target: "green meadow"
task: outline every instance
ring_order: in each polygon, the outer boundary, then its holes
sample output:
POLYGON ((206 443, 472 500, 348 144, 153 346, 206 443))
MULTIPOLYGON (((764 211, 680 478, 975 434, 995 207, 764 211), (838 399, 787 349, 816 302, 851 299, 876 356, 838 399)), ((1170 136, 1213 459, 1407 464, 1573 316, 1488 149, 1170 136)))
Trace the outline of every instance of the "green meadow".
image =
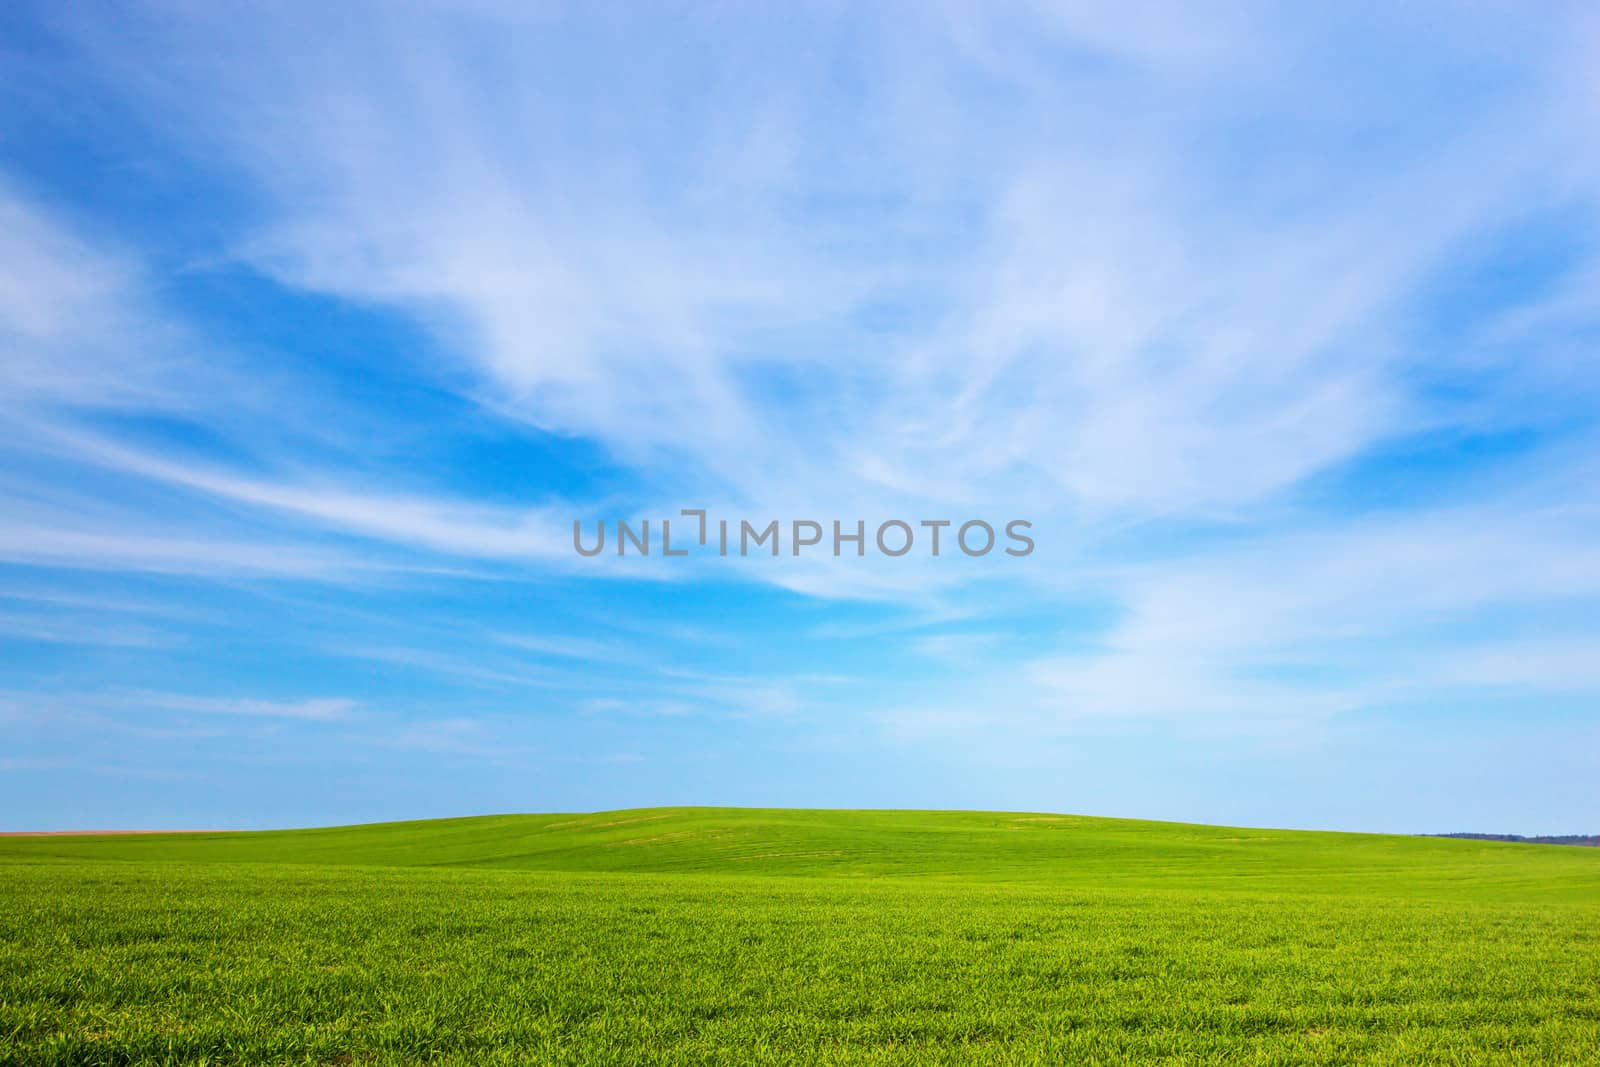
POLYGON ((1600 850, 1406 837, 1258 830, 1033 814, 660 809, 593 814, 504 816, 281 832, 0 838, 0 1064, 992 1063, 1600 1064, 1600 850))

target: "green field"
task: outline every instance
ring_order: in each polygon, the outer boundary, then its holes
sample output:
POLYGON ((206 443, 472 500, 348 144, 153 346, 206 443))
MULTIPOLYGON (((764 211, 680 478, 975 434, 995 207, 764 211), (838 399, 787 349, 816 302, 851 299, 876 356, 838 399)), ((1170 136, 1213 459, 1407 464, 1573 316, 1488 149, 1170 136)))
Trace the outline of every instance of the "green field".
POLYGON ((0 1063, 684 1063, 1600 1063, 1600 850, 1421 838, 1256 830, 1028 814, 658 809, 597 814, 511 816, 265 833, 0 838, 0 1063))

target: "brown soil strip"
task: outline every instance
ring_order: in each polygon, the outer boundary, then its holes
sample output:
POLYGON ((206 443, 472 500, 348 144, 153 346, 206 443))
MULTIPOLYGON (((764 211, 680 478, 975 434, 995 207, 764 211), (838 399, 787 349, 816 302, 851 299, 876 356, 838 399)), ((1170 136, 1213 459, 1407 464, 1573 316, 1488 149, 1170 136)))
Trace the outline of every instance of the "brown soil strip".
POLYGON ((170 830, 160 829, 150 830, 140 829, 138 830, 72 830, 50 831, 0 831, 0 837, 41 837, 64 836, 89 836, 163 834, 229 832, 200 829, 182 829, 170 830))

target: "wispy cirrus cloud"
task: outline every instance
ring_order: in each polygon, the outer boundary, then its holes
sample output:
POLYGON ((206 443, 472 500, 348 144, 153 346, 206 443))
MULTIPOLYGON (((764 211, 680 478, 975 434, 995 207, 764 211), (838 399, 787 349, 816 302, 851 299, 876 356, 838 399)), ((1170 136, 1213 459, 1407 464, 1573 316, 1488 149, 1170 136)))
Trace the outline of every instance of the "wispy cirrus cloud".
POLYGON ((219 699, 155 693, 142 693, 133 698, 133 702, 162 710, 327 722, 340 721, 349 718, 357 705, 355 701, 345 698, 318 698, 290 701, 251 699, 219 699))
MULTIPOLYGON (((1086 20, 1023 9, 907 26, 925 55, 842 23, 841 62, 887 75, 855 101, 856 121, 824 132, 802 96, 823 72, 755 22, 745 27, 754 54, 711 61, 705 83, 748 82, 753 104, 731 115, 708 99, 653 101, 639 89, 564 72, 614 107, 619 127, 586 142, 544 110, 545 69, 494 40, 501 31, 538 51, 542 24, 491 12, 483 22, 421 9, 399 19, 386 54, 304 9, 287 9, 250 23, 152 18, 141 28, 155 44, 206 41, 166 82, 145 86, 188 138, 223 129, 208 99, 251 115, 229 147, 260 190, 264 219, 244 254, 294 285, 415 311, 448 338, 489 405, 551 430, 596 436, 625 457, 725 489, 733 503, 1029 499, 1144 515, 1245 506, 1432 416, 1407 392, 1407 367, 1421 359, 1437 374, 1452 356, 1409 352, 1401 312, 1459 252, 1535 201, 1562 195, 1593 206, 1593 160, 1573 146, 1584 113, 1557 106, 1583 59, 1554 35, 1526 34, 1526 64, 1502 63, 1518 89, 1486 108, 1439 105, 1384 68, 1358 83, 1363 48, 1334 59, 1303 28, 1208 25, 1180 49, 1171 30, 1105 10, 1086 20), (1049 131, 992 123, 978 90, 1006 98, 1019 113, 1051 116, 1049 131), (891 207, 869 213, 806 210, 832 187, 891 207), (1139 105, 1110 126, 1095 101, 1143 78, 1139 105), (841 326, 887 306, 910 325, 885 337, 841 326), (1258 140, 1259 157, 1237 160, 1232 139, 1294 119, 1308 128, 1258 140), (309 35, 338 41, 339 65, 288 48, 309 35), (1002 45, 1032 60, 1015 73, 984 58, 1002 45), (1386 137, 1376 152, 1328 151, 1345 138, 1386 137), (229 87, 220 97, 182 91, 188 81, 229 87), (505 121, 493 102, 510 97, 527 109, 505 121), (1103 65, 1061 62, 1075 52, 1104 57, 1103 65), (914 253, 921 246, 950 255, 935 266, 914 253), (975 151, 952 157, 949 145, 971 135, 975 151), (1305 65, 1340 87, 1323 93, 1305 65)), ((1443 39, 1435 67, 1448 78, 1478 58, 1468 34, 1443 39)), ((1326 27, 1342 40, 1409 26, 1371 13, 1326 27)), ((627 63, 637 39, 598 34, 597 54, 627 63)))
MULTIPOLYGON (((816 63, 755 22, 745 25, 753 53, 709 63, 705 95, 666 103, 641 89, 559 72, 614 105, 618 127, 584 140, 541 100, 551 74, 508 43, 534 48, 563 20, 416 8, 381 42, 355 38, 306 7, 236 17, 141 15, 127 29, 158 51, 197 44, 161 79, 123 67, 124 45, 68 18, 65 25, 187 145, 220 142, 253 184, 261 211, 239 254, 295 286, 409 312, 432 326, 467 376, 459 382, 491 410, 558 432, 589 436, 667 484, 757 512, 915 514, 931 505, 1028 509, 1058 529, 1190 515, 1244 518, 1308 476, 1452 415, 1413 389, 1418 375, 1448 381, 1455 354, 1417 343, 1402 327, 1440 272, 1535 201, 1594 206, 1593 159, 1573 145, 1586 111, 1558 105, 1585 60, 1559 35, 1517 30, 1521 59, 1498 58, 1516 89, 1484 108, 1438 104, 1384 66, 1357 82, 1364 33, 1409 31, 1404 14, 1327 20, 1326 32, 1354 47, 1334 56, 1304 26, 1252 13, 1177 32, 1166 20, 1099 9, 1091 19, 1020 6, 909 24, 919 50, 888 43, 872 27, 814 17, 841 34, 836 62, 885 74, 851 100, 856 121, 829 129, 810 120, 834 100, 816 63), (1110 126, 1095 101, 1137 83, 1139 102, 1110 126), (1022 115, 1051 115, 1049 129, 991 121, 995 97, 1022 115), (728 115, 711 87, 748 84, 751 104, 728 115), (835 194, 887 209, 819 211, 810 201, 835 194), (290 47, 307 36, 328 40, 340 63, 290 47), (1373 152, 1339 150, 1346 138, 1383 137, 1373 152), (1260 153, 1240 160, 1234 143, 1252 136, 1260 153), (872 316, 894 315, 897 330, 872 329, 872 316)), ((133 472, 452 553, 562 555, 560 523, 473 513, 474 505, 264 483, 121 453, 133 472)), ((809 592, 924 589, 948 572, 850 576, 801 563, 754 574, 809 592)), ((1473 34, 1446 35, 1432 64, 1446 78, 1472 68, 1473 34)), ((632 34, 598 34, 591 47, 622 62, 639 46, 632 34)))
MULTIPOLYGON (((1014 3, 852 11, 696 12, 594 19, 579 10, 419 4, 361 20, 308 5, 208 10, 128 5, 113 20, 54 10, 37 20, 68 62, 22 68, 16 81, 95 94, 135 132, 100 130, 156 204, 188 203, 180 249, 145 247, 111 194, 80 197, 19 176, 0 185, 0 337, 6 344, 0 563, 46 573, 195 580, 230 592, 284 580, 314 583, 327 604, 293 604, 337 676, 381 690, 397 675, 445 700, 474 687, 573 713, 595 732, 626 722, 786 724, 862 743, 1030 744, 1096 723, 1155 723, 1271 733, 1401 704, 1463 707, 1463 693, 1594 694, 1582 657, 1600 602, 1593 542, 1600 196, 1594 16, 1574 6, 1533 21, 1511 6, 1454 11, 1014 3), (569 520, 674 515, 685 505, 750 519, 1030 518, 1040 550, 1026 562, 821 557, 625 564, 572 558, 569 520), (572 591, 603 574, 619 589, 572 591)), ((414 706, 388 736, 396 752, 493 749, 495 731, 414 706)), ((250 603, 269 624, 284 601, 250 603)))

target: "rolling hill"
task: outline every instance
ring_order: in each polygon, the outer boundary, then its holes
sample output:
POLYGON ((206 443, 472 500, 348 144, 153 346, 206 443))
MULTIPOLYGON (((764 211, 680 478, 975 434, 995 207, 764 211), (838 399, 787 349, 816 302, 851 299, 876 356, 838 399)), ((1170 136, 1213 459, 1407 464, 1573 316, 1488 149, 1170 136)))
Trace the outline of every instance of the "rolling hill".
POLYGON ((0 860, 100 860, 454 867, 559 871, 898 878, 1318 892, 1391 892, 1552 897, 1600 892, 1600 854, 1492 842, 1402 836, 1236 828, 1052 814, 928 811, 660 808, 582 814, 504 815, 277 831, 0 837, 0 860))
POLYGON ((1024 813, 666 808, 573 815, 513 815, 272 832, 0 837, 0 1064, 337 1063, 387 1064, 608 1063, 740 1064, 1049 1062, 1076 1063, 1600 1063, 1600 851, 1469 840, 1246 829, 1024 813))

